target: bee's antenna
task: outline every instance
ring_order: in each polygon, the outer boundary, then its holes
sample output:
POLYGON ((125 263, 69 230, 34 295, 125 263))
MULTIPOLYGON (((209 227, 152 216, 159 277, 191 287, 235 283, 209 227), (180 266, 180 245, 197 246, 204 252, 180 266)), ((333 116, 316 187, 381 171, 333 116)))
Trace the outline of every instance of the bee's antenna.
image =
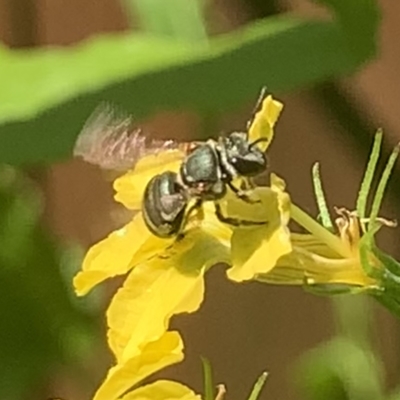
POLYGON ((247 123, 247 129, 248 131, 250 127, 254 120, 255 116, 257 112, 260 108, 265 97, 266 97, 267 93, 267 87, 265 86, 263 86, 258 97, 255 105, 252 112, 252 117, 247 123))
POLYGON ((259 143, 264 142, 269 142, 269 139, 265 137, 261 137, 257 139, 254 142, 250 143, 249 148, 250 149, 255 146, 259 143))

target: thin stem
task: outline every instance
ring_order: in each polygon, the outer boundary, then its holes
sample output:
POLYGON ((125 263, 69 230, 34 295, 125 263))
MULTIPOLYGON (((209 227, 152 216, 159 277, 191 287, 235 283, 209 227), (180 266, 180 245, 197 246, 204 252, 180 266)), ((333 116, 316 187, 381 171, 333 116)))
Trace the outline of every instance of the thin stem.
POLYGON ((371 229, 371 225, 375 225, 376 221, 383 198, 386 187, 388 181, 390 176, 399 153, 400 147, 399 143, 394 149, 390 156, 382 175, 378 185, 372 205, 370 217, 369 229, 371 229))
POLYGON ((314 190, 319 211, 321 220, 324 227, 331 231, 333 230, 333 225, 330 216, 325 197, 320 176, 319 164, 318 162, 314 164, 312 170, 314 190))
POLYGON ((361 220, 365 217, 366 213, 366 208, 368 197, 380 154, 383 133, 380 129, 376 134, 370 156, 361 186, 358 195, 356 208, 358 216, 361 220))
POLYGON ((204 387, 204 399, 207 400, 214 400, 214 391, 213 374, 212 370, 211 365, 208 359, 202 356, 201 360, 202 360, 204 387))
POLYGON ((265 384, 268 374, 267 372, 264 372, 257 380, 248 399, 249 400, 257 400, 265 384))

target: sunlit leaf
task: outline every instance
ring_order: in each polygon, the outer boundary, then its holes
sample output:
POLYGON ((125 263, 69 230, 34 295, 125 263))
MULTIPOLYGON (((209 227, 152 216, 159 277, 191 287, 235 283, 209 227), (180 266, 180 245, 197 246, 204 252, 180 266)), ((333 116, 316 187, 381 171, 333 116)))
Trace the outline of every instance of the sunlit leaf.
POLYGON ((197 0, 192 1, 180 0, 171 0, 167 1, 159 0, 123 0, 123 4, 125 4, 130 14, 137 15, 140 21, 140 26, 148 32, 164 36, 169 36, 183 40, 192 40, 197 42, 200 40, 206 40, 207 36, 202 15, 203 1, 197 0))
POLYGON ((324 3, 332 7, 337 18, 322 20, 305 20, 286 15, 259 21, 236 31, 193 46, 193 42, 139 34, 112 34, 90 39, 74 47, 15 51, 0 47, 1 78, 0 105, 0 161, 19 163, 54 160, 70 156, 75 139, 85 121, 100 102, 105 100, 116 104, 137 118, 141 118, 161 109, 192 109, 205 113, 222 111, 237 106, 245 100, 253 99, 263 85, 273 92, 292 90, 329 78, 349 73, 373 55, 378 17, 376 2, 369 0, 358 0, 355 13, 352 3, 346 0, 325 0, 324 3))

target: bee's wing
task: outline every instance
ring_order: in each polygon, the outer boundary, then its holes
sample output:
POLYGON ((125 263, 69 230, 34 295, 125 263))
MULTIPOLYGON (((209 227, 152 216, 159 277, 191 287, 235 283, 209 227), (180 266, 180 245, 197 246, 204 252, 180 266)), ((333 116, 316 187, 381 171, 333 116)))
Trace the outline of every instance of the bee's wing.
POLYGON ((131 117, 116 112, 114 108, 107 104, 102 104, 95 111, 85 124, 76 141, 73 152, 74 156, 82 157, 85 161, 99 166, 104 169, 112 170, 125 171, 131 169, 136 165, 138 161, 144 157, 164 152, 175 152, 183 149, 184 144, 179 143, 171 140, 166 141, 158 140, 153 140, 142 133, 141 129, 134 125, 131 117))

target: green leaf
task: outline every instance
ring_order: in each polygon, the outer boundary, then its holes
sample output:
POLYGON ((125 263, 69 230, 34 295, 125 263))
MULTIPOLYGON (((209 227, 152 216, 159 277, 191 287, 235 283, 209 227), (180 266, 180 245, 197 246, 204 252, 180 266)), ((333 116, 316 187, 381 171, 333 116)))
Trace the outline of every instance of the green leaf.
POLYGON ((400 264, 393 258, 379 249, 375 243, 374 237, 380 228, 380 224, 376 224, 362 236, 359 245, 359 250, 360 262, 365 272, 370 276, 378 280, 380 287, 368 290, 369 293, 394 315, 400 318, 400 264), (371 258, 372 254, 376 257, 371 258))
POLYGON ((382 270, 380 280, 380 287, 370 293, 394 315, 400 318, 400 263, 393 258, 379 249, 374 245, 372 249, 373 253, 382 264, 381 266, 382 270))
POLYGON ((139 119, 161 109, 190 109, 204 113, 216 113, 238 106, 245 100, 255 97, 263 85, 273 92, 285 91, 311 85, 316 82, 351 72, 374 54, 378 12, 376 4, 370 0, 358 0, 356 13, 346 0, 324 1, 337 13, 333 20, 304 20, 287 15, 274 17, 254 23, 229 34, 222 35, 207 42, 193 42, 145 34, 110 34, 91 39, 72 48, 50 48, 15 51, 0 47, 1 82, 0 101, 0 161, 17 164, 44 161, 52 161, 70 156, 75 139, 86 119, 101 101, 110 101, 139 119))
POLYGON ((399 299, 394 298, 390 296, 385 295, 384 291, 381 292, 377 291, 371 295, 376 298, 386 309, 390 311, 392 315, 397 316, 395 317, 400 318, 400 304, 399 299))
POLYGON ((378 248, 374 245, 372 248, 373 254, 380 260, 384 267, 386 269, 399 278, 400 278, 400 263, 388 254, 385 253, 378 248))
POLYGON ((141 24, 145 31, 164 36, 169 36, 177 39, 198 41, 207 39, 207 36, 202 15, 202 2, 198 0, 186 1, 188 0, 171 0, 167 1, 161 0, 123 0, 130 14, 137 14, 141 24))
POLYGON ((375 37, 377 27, 381 18, 380 14, 377 9, 377 2, 373 0, 351 1, 341 0, 316 0, 316 2, 331 8, 335 11, 338 21, 342 25, 351 50, 355 57, 362 61, 369 57, 373 54, 374 47, 371 43, 370 38, 375 37), (356 19, 358 15, 360 18, 356 19))

